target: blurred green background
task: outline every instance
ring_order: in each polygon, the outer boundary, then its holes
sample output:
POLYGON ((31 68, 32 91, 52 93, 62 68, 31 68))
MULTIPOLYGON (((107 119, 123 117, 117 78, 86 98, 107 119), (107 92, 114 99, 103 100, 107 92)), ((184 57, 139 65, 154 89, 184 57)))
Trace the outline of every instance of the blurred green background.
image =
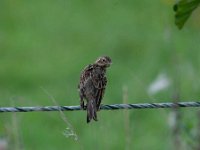
MULTIPOLYGON (((174 24, 174 13, 172 9, 174 1, 170 0, 151 1, 147 0, 124 0, 97 1, 65 0, 43 0, 39 1, 31 0, 27 1, 1 0, 0 5, 0 106, 37 106, 56 105, 51 97, 52 95, 58 105, 79 105, 79 99, 77 87, 81 70, 88 64, 93 63, 100 55, 109 55, 114 63, 107 71, 108 83, 103 102, 104 104, 156 102, 168 102, 173 101, 173 95, 178 91, 181 101, 198 100, 200 96, 200 51, 199 34, 200 22, 199 10, 196 10, 180 32, 174 24), (163 79, 167 82, 166 86, 150 93, 152 85, 156 82, 160 75, 164 75, 163 79), (125 101, 122 97, 128 97, 125 101)), ((0 113, 0 137, 7 141, 9 149, 47 150, 64 149, 94 149, 98 150, 105 149, 137 149, 167 150, 174 148, 173 132, 170 124, 174 124, 170 109, 156 109, 149 110, 111 111, 100 111, 98 115, 99 121, 86 124, 86 111, 63 112, 78 138, 76 141, 70 133, 62 134, 68 131, 69 125, 64 122, 59 112, 0 113)), ((181 133, 182 145, 195 145, 194 139, 191 143, 193 130, 197 128, 197 108, 186 108, 181 110, 181 133)))

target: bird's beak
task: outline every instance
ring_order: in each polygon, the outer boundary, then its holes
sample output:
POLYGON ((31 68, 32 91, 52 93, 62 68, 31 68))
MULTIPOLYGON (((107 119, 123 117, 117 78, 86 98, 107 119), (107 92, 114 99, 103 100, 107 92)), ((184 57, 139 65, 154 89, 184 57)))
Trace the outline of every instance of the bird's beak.
POLYGON ((107 67, 111 67, 109 66, 113 64, 112 63, 111 61, 108 65, 107 63, 107 67))

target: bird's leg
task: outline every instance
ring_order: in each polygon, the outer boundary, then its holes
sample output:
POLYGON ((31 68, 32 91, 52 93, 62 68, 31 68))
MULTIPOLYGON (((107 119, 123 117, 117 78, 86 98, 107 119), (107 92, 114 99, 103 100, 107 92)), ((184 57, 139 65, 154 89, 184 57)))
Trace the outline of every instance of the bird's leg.
POLYGON ((85 110, 86 105, 85 107, 84 103, 84 100, 82 96, 80 96, 80 105, 81 109, 85 110))
POLYGON ((84 107, 84 101, 82 100, 81 99, 80 104, 81 109, 85 108, 84 107))

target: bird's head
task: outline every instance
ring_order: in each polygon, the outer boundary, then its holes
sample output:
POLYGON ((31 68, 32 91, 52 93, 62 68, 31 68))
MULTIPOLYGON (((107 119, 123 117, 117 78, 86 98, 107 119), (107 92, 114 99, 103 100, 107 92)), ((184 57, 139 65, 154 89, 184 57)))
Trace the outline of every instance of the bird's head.
POLYGON ((104 67, 109 67, 112 63, 111 58, 107 56, 101 56, 103 57, 99 57, 96 61, 95 63, 99 66, 104 67))

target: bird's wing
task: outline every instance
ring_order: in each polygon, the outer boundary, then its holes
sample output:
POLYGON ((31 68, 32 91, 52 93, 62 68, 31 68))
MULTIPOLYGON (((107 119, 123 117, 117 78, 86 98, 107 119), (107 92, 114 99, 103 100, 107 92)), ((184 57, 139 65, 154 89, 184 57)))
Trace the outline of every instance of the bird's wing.
POLYGON ((107 78, 105 76, 105 70, 103 70, 97 67, 94 67, 92 71, 93 71, 92 76, 92 81, 94 86, 96 90, 95 96, 93 97, 95 97, 97 109, 99 109, 101 102, 102 98, 103 98, 107 82, 107 78))
POLYGON ((86 81, 92 77, 91 73, 92 75, 93 65, 89 65, 85 67, 81 74, 80 78, 80 82, 78 87, 79 89, 83 88, 86 81))
POLYGON ((104 77, 101 82, 102 88, 98 88, 96 95, 96 104, 98 111, 100 109, 100 105, 105 92, 105 88, 106 88, 107 81, 106 77, 104 77))
POLYGON ((98 67, 93 64, 91 66, 91 64, 87 66, 86 66, 82 72, 81 74, 79 86, 80 93, 80 97, 84 97, 84 88, 86 84, 88 81, 92 81, 92 85, 93 83, 95 93, 92 93, 95 95, 90 95, 95 98, 96 106, 97 109, 99 109, 101 102, 102 99, 105 91, 106 83, 107 85, 107 80, 105 76, 104 77, 105 73, 104 70, 100 70, 98 67))
POLYGON ((91 74, 93 67, 92 65, 87 65, 89 66, 86 66, 82 72, 80 77, 80 81, 78 86, 80 99, 80 104, 82 108, 84 108, 84 104, 85 92, 85 85, 87 81, 91 78, 91 74))

